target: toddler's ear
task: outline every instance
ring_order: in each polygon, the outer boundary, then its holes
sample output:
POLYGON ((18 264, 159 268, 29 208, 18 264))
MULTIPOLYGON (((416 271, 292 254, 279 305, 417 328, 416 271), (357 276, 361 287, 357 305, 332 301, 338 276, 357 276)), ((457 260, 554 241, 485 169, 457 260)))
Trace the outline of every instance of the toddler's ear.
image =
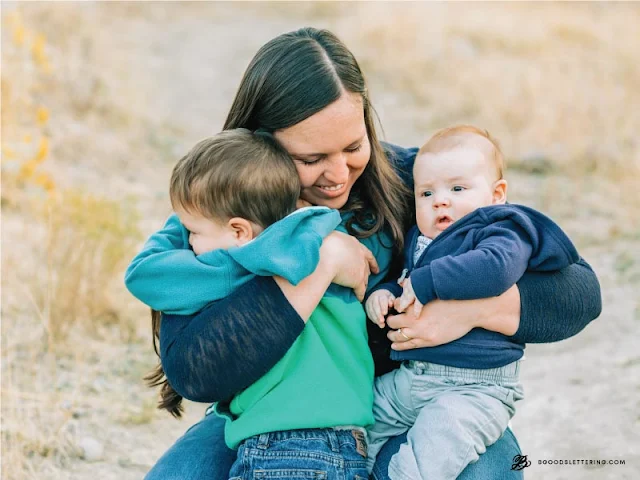
POLYGON ((233 235, 237 246, 241 246, 247 243, 260 233, 260 227, 245 219, 240 217, 234 217, 229 220, 227 224, 233 235))
POLYGON ((493 204, 505 204, 507 197, 507 186, 508 188, 507 182, 504 178, 494 183, 493 188, 493 204))

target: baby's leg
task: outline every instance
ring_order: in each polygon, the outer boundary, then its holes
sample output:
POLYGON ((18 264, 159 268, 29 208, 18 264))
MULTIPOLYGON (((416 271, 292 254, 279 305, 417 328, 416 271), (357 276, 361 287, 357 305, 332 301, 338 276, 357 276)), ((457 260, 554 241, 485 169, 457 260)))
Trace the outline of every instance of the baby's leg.
POLYGON ((367 431, 368 437, 368 467, 370 472, 375 462, 375 458, 388 439, 406 432, 416 420, 417 412, 413 409, 411 399, 411 386, 414 375, 412 371, 403 366, 376 379, 374 386, 374 405, 373 409, 375 424, 367 431))
POLYGON ((476 384, 452 388, 450 392, 440 394, 422 408, 415 423, 408 432, 406 444, 401 445, 399 452, 392 458, 389 467, 389 477, 396 480, 436 479, 440 480, 457 478, 467 465, 478 460, 480 454, 486 452, 486 447, 496 442, 506 430, 512 412, 503 402, 508 399, 508 390, 501 387, 476 384))

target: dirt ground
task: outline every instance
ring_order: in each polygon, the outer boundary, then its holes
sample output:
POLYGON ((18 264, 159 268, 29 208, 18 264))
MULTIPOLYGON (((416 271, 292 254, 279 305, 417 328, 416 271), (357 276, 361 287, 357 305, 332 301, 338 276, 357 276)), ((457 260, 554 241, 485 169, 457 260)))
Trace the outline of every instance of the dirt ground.
MULTIPOLYGON (((307 25, 332 29, 353 50, 362 65, 387 140, 406 146, 421 144, 436 128, 467 121, 487 128, 501 140, 509 161, 510 201, 530 205, 552 216, 568 231, 601 280, 604 308, 602 316, 575 337, 555 344, 527 346, 522 378, 526 394, 513 421, 513 430, 532 465, 525 470, 526 479, 640 479, 640 357, 637 346, 640 298, 640 153, 637 87, 640 83, 640 42, 636 25, 640 8, 637 4, 533 4, 313 3, 56 3, 3 3, 2 62, 3 193, 2 205, 2 479, 139 479, 180 435, 203 414, 206 405, 189 403, 182 422, 154 410, 155 393, 143 385, 142 376, 155 365, 146 309, 129 296, 121 282, 126 261, 170 212, 167 189, 172 164, 196 141, 220 129, 244 69, 257 48, 276 35, 307 25), (83 244, 72 232, 51 243, 50 227, 37 206, 49 202, 47 177, 59 192, 70 188, 117 203, 126 197, 136 206, 138 237, 125 237, 133 246, 99 281, 108 296, 108 307, 71 323, 65 334, 55 341, 57 299, 51 289, 77 262, 50 253, 83 244), (36 166, 45 176, 19 177, 25 170, 19 152, 28 152, 37 137, 48 138, 47 151, 36 166), (612 460, 618 465, 541 465, 540 460, 612 460), (98 449, 95 460, 87 457, 92 444, 98 449)), ((93 312, 87 299, 77 312, 93 312)), ((117 222, 110 227, 125 238, 117 222)))

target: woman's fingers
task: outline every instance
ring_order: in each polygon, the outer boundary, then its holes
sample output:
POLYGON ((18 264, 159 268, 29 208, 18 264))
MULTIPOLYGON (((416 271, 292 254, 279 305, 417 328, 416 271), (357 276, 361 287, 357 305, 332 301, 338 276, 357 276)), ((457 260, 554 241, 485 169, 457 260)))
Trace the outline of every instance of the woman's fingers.
POLYGON ((369 267, 369 271, 375 274, 379 273, 379 267, 377 261, 374 256, 372 252, 366 247, 362 244, 364 255, 369 267))
MULTIPOLYGON (((405 344, 411 342, 412 346, 414 344, 419 340, 414 337, 415 333, 410 327, 403 327, 396 330, 391 330, 387 333, 387 337, 395 344, 405 344)), ((416 348, 415 347, 408 347, 410 348, 416 348)))
POLYGON ((362 282, 355 286, 353 290, 356 297, 357 297, 358 301, 363 302, 366 291, 366 283, 362 282))

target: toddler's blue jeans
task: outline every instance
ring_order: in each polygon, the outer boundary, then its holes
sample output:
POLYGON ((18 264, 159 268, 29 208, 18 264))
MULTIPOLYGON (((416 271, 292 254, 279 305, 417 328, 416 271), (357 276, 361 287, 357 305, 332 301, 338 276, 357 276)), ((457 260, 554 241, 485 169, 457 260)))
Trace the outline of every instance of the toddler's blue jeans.
POLYGON ((287 480, 319 479, 324 480, 366 480, 368 476, 366 465, 366 449, 364 441, 364 432, 355 433, 351 430, 340 430, 327 428, 285 431, 261 434, 245 440, 239 447, 237 460, 233 465, 229 475, 232 480, 278 479, 287 480), (360 451, 355 437, 360 434, 360 451))

